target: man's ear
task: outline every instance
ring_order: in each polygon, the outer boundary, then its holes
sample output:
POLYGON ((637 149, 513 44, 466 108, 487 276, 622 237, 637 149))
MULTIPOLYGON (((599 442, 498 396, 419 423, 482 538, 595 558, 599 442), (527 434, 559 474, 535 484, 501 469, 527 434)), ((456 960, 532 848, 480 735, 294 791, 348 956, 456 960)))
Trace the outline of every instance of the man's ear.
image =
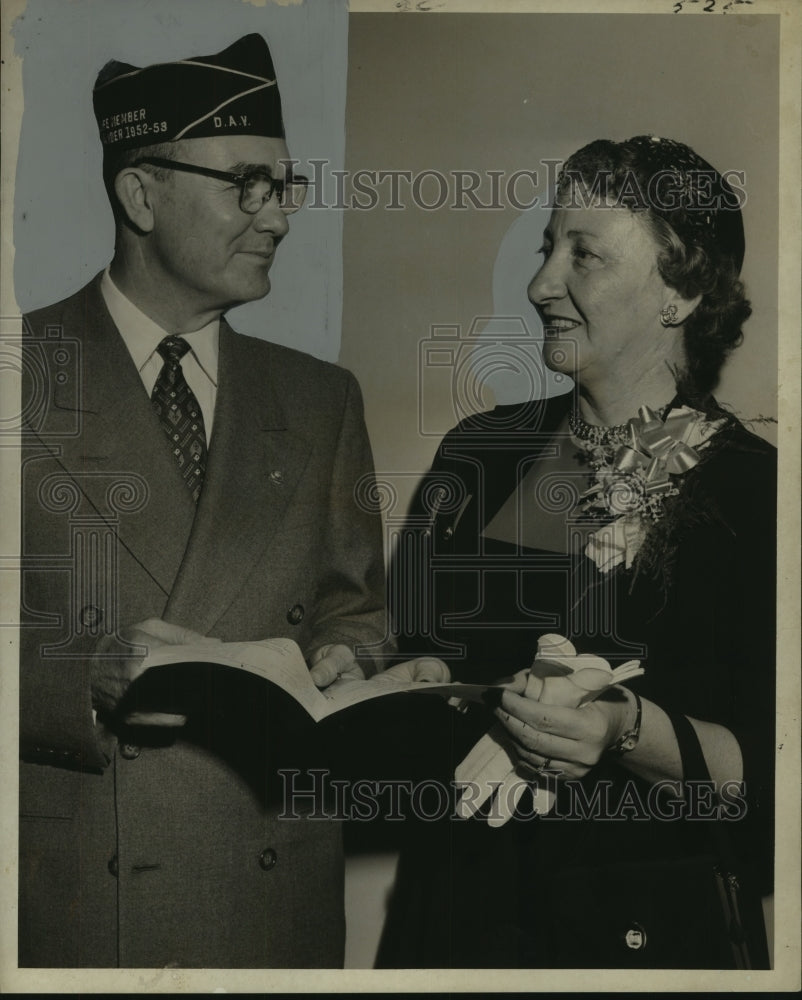
POLYGON ((677 290, 667 288, 663 304, 663 313, 671 316, 670 322, 664 325, 677 326, 683 324, 703 299, 701 293, 691 298, 684 298, 677 290))
POLYGON ((131 167, 125 167, 115 176, 114 189, 119 202, 129 221, 141 232, 148 233, 152 231, 154 224, 154 216, 152 198, 152 186, 154 182, 154 178, 141 168, 131 167))

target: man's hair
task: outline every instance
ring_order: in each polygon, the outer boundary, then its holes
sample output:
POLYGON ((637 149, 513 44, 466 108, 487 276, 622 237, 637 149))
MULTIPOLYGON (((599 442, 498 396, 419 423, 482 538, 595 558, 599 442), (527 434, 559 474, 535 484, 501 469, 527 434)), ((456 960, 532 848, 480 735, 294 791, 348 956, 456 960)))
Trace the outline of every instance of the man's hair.
MULTIPOLYGON (((178 158, 180 142, 167 142, 149 146, 117 151, 110 149, 104 150, 103 167, 103 178, 117 227, 124 225, 130 227, 131 223, 118 199, 114 186, 115 180, 120 171, 146 157, 152 157, 171 160, 178 158)), ((143 163, 142 169, 147 170, 156 180, 163 182, 169 179, 172 172, 166 169, 143 163)))

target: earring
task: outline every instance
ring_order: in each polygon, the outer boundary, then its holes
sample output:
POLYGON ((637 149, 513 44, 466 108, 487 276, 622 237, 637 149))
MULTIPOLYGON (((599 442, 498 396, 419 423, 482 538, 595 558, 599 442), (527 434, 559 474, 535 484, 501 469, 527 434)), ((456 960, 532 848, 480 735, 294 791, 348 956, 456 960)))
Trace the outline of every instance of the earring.
POLYGON ((672 303, 663 308, 660 313, 660 321, 664 327, 668 327, 676 322, 678 314, 677 306, 672 303))

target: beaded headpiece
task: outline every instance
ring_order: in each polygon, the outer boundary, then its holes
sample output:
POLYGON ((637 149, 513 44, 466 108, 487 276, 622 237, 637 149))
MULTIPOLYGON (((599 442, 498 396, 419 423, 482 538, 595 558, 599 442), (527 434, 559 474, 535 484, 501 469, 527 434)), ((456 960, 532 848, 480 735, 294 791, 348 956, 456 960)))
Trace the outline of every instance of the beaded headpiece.
POLYGON ((558 177, 557 190, 561 205, 568 195, 574 196, 577 181, 595 195, 637 212, 649 210, 653 214, 666 220, 684 244, 711 249, 733 261, 737 272, 741 269, 745 247, 741 206, 746 199, 742 188, 734 189, 720 173, 686 145, 678 141, 642 134, 622 142, 598 140, 582 148, 568 159, 558 177))

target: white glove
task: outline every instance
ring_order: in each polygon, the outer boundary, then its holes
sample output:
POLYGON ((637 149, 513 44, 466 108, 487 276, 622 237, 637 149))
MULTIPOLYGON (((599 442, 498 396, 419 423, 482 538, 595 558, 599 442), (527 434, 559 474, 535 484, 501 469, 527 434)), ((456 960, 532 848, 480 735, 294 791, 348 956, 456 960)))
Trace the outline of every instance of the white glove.
MULTIPOLYGON (((457 807, 459 814, 467 819, 487 802, 491 802, 487 823, 494 827, 502 826, 513 815, 524 790, 530 786, 533 796, 533 814, 547 814, 554 805, 554 793, 548 786, 548 771, 544 767, 542 775, 534 774, 531 767, 519 759, 514 743, 503 726, 497 724, 482 737, 455 770, 455 780, 463 789, 457 807)), ((629 661, 614 669, 603 658, 587 654, 578 654, 570 641, 556 633, 540 637, 536 657, 530 670, 517 675, 512 684, 504 685, 536 700, 568 707, 581 707, 598 697, 610 687, 627 681, 644 673, 638 660, 629 661)))

